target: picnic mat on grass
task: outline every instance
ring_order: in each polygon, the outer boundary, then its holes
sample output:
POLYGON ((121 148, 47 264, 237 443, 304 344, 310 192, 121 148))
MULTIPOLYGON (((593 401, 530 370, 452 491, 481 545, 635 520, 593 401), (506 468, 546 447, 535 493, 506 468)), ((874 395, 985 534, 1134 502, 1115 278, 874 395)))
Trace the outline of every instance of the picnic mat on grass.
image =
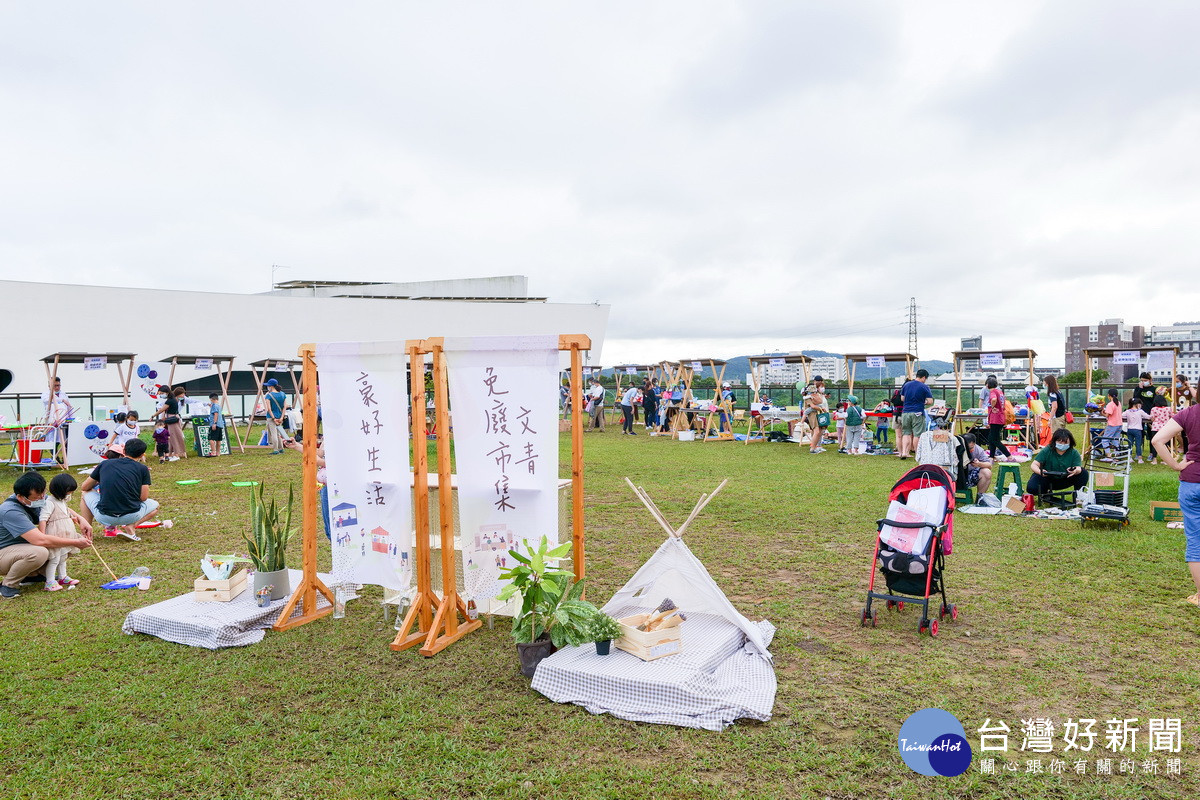
MULTIPOLYGON (((742 717, 763 721, 770 719, 776 691, 776 677, 771 663, 758 654, 744 648, 746 636, 736 625, 717 615, 691 613, 681 627, 683 652, 647 662, 614 647, 608 656, 597 655, 593 644, 562 649, 538 664, 531 687, 553 701, 579 704, 594 714, 608 713, 623 719, 720 731, 742 717)), ((759 624, 769 645, 776 628, 765 620, 759 624)), ((621 617, 647 610, 629 609, 613 616, 621 617)))
MULTIPOLYGON (((191 592, 132 611, 125 618, 121 629, 127 634, 144 633, 176 643, 210 649, 250 645, 263 640, 266 630, 274 624, 289 598, 282 598, 261 609, 255 601, 252 587, 248 586, 246 590, 229 602, 197 602, 191 592)), ((290 583, 293 588, 300 583, 302 572, 298 570, 289 570, 290 583)), ((330 604, 318 593, 318 607, 324 607, 330 604)), ((317 574, 328 587, 330 579, 329 575, 317 574)), ((301 616, 301 610, 298 604, 291 617, 301 616)))

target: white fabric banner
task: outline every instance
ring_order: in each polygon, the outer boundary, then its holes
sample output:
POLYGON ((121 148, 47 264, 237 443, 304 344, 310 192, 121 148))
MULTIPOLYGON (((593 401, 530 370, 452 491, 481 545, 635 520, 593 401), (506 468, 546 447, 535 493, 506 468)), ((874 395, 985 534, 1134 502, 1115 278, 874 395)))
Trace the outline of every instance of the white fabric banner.
POLYGON ((997 369, 1003 367, 1003 360, 1000 353, 981 353, 979 357, 979 363, 981 368, 988 369, 997 369))
POLYGON ((1174 365, 1173 355, 1171 351, 1162 350, 1160 351, 1148 351, 1144 369, 1149 372, 1170 371, 1174 365))
POLYGON ((536 544, 545 535, 552 545, 558 541, 558 455, 557 394, 559 350, 557 336, 447 338, 444 343, 454 426, 454 448, 458 480, 458 499, 464 572, 464 596, 481 604, 494 598, 502 589, 499 572, 515 564, 508 553, 527 539, 536 544))
POLYGON ((412 524, 406 355, 402 342, 388 343, 345 343, 317 344, 316 351, 321 397, 332 542, 334 581, 379 585, 392 590, 407 590, 412 581, 412 524))

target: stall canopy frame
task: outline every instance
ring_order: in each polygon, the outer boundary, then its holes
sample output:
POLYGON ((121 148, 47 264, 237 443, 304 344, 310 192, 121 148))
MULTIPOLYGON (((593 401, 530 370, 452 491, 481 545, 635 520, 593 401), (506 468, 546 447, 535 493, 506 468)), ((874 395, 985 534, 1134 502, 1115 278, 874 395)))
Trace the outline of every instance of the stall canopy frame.
POLYGON ((250 440, 256 410, 260 401, 264 401, 263 383, 268 379, 268 374, 271 370, 271 364, 277 367, 285 367, 290 375, 295 396, 301 397, 304 384, 303 367, 305 359, 265 359, 249 362, 256 387, 256 398, 247 417, 245 433, 243 438, 246 442, 250 440), (297 379, 296 368, 301 367, 301 376, 297 379))
MULTIPOLYGON (((122 386, 123 404, 128 409, 130 388, 136 354, 127 352, 115 353, 57 352, 42 358, 47 377, 47 389, 50 396, 54 394, 54 383, 58 375, 58 366, 66 364, 83 364, 89 359, 100 357, 105 358, 107 364, 114 364, 122 386), (128 368, 122 372, 123 361, 128 361, 128 368)), ((56 451, 61 448, 61 463, 64 470, 68 468, 67 457, 67 444, 65 436, 56 436, 56 451)))
POLYGON ((1028 367, 1028 385, 1036 385, 1035 365, 1037 354, 1031 347, 1022 349, 1003 349, 959 350, 952 353, 956 390, 956 415, 962 413, 961 394, 962 389, 963 363, 972 360, 978 360, 983 355, 999 355, 1002 360, 1021 359, 1026 359, 1028 367))
MULTIPOLYGON (((720 359, 696 359, 683 359, 673 364, 674 370, 674 380, 673 385, 683 384, 682 398, 672 421, 670 432, 673 438, 688 425, 683 424, 688 412, 695 404, 692 386, 695 378, 696 368, 692 365, 699 362, 702 372, 704 363, 708 362, 716 380, 716 400, 720 395, 720 387, 727 362, 720 359), (717 369, 720 365, 719 374, 717 369)), ((692 415, 699 413, 695 410, 691 410, 692 415)), ((665 367, 672 362, 663 362, 665 367)))
POLYGON ((848 354, 844 356, 848 387, 848 393, 853 395, 856 372, 857 363, 866 363, 869 358, 877 358, 882 356, 884 363, 904 363, 906 380, 913 380, 917 362, 917 356, 909 353, 890 353, 886 354, 870 353, 857 353, 855 354, 848 354))
POLYGON ((1156 351, 1161 352, 1170 351, 1172 355, 1172 364, 1171 377, 1169 384, 1172 408, 1176 406, 1177 400, 1175 386, 1175 377, 1178 373, 1178 359, 1179 347, 1170 345, 1161 345, 1157 346, 1098 348, 1091 347, 1082 349, 1082 357, 1084 365, 1086 394, 1089 399, 1092 394, 1092 372, 1091 359, 1110 357, 1119 352, 1139 351, 1139 357, 1143 354, 1156 351))
POLYGON ((807 385, 811 379, 811 367, 813 359, 803 354, 797 353, 781 356, 753 356, 748 359, 751 370, 750 375, 751 379, 749 404, 751 409, 748 413, 746 443, 753 441, 764 441, 763 438, 751 439, 757 421, 760 437, 763 432, 762 416, 756 418, 752 412, 753 403, 758 402, 763 381, 762 372, 764 365, 769 365, 773 362, 781 361, 785 364, 800 364, 803 372, 804 384, 807 385))
POLYGON ((226 423, 226 430, 232 429, 235 434, 240 452, 245 453, 244 440, 238 427, 231 414, 231 405, 228 394, 229 383, 233 370, 235 357, 228 355, 200 356, 191 355, 173 355, 159 360, 164 362, 170 361, 171 367, 167 383, 173 387, 176 367, 180 365, 195 365, 198 361, 209 360, 216 370, 219 384, 221 388, 221 405, 226 423))

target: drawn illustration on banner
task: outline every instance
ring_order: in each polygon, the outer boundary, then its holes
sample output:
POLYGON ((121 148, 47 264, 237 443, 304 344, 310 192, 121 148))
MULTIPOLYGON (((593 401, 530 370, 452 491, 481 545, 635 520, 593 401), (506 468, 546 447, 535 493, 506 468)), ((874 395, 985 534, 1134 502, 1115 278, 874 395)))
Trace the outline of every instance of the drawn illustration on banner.
POLYGON ((160 385, 165 385, 171 365, 160 362, 139 362, 135 369, 136 383, 133 393, 135 398, 146 399, 157 401, 160 385))

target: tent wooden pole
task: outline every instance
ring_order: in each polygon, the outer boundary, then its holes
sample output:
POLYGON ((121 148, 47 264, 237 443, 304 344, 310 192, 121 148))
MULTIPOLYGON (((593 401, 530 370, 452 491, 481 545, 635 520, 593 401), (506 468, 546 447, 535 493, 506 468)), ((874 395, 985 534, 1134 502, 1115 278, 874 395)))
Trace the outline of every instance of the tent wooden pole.
MULTIPOLYGON (((403 650, 425 642, 433 629, 433 617, 441 602, 432 589, 431 571, 430 528, 425 384, 424 379, 424 355, 430 351, 423 340, 408 340, 405 345, 409 358, 411 413, 410 419, 414 467, 414 507, 415 535, 414 568, 417 586, 417 593, 394 640, 390 646, 392 650, 403 650)), ((444 490, 448 494, 453 490, 447 484, 444 490)), ((439 496, 443 490, 439 483, 439 496)))
POLYGON ((167 383, 173 391, 174 387, 174 380, 175 372, 177 364, 177 356, 172 356, 171 367, 169 374, 167 383))
MULTIPOLYGON (((317 576, 317 516, 320 512, 317 482, 317 441, 315 436, 305 436, 303 443, 302 540, 303 574, 299 585, 281 611, 272 629, 279 631, 291 629, 331 614, 334 600, 333 593, 317 576), (329 600, 329 606, 318 608, 318 592, 329 600), (302 615, 292 620, 291 615, 299 603, 302 615)), ((300 347, 304 373, 312 377, 303 398, 303 415, 306 430, 316 431, 316 365, 314 360, 315 346, 310 343, 300 347)))
MULTIPOLYGON (((572 458, 572 514, 573 568, 576 581, 583 580, 586 574, 584 528, 583 426, 582 414, 574 413, 571 420, 572 458)), ((560 337, 560 351, 566 346, 570 354, 570 390, 573 408, 581 410, 583 395, 581 370, 583 349, 590 348, 590 340, 586 337, 560 337)))
POLYGON ((729 479, 723 479, 721 483, 714 489, 712 493, 702 496, 687 519, 680 527, 677 532, 677 536, 682 537, 684 533, 689 526, 699 514, 724 487, 727 483, 729 479))
POLYGON ((674 536, 675 532, 666 521, 660 510, 656 506, 642 487, 635 486, 627 476, 625 479, 630 488, 651 514, 652 518, 660 525, 669 536, 674 536))
POLYGON ((849 368, 848 377, 848 382, 849 394, 854 394, 854 386, 856 374, 857 360, 851 362, 847 359, 849 368))
POLYGON ((126 372, 122 374, 120 364, 117 365, 118 375, 122 382, 123 396, 123 403, 128 411, 130 400, 129 394, 135 359, 130 359, 126 372))
POLYGON ((456 586, 453 507, 450 442, 450 424, 447 371, 443 346, 444 338, 438 337, 426 340, 432 352, 433 361, 437 464, 439 479, 439 518, 441 536, 442 578, 442 596, 424 645, 418 651, 429 658, 483 625, 482 620, 468 618, 465 602, 461 599, 456 586), (466 620, 460 624, 459 614, 466 620))

